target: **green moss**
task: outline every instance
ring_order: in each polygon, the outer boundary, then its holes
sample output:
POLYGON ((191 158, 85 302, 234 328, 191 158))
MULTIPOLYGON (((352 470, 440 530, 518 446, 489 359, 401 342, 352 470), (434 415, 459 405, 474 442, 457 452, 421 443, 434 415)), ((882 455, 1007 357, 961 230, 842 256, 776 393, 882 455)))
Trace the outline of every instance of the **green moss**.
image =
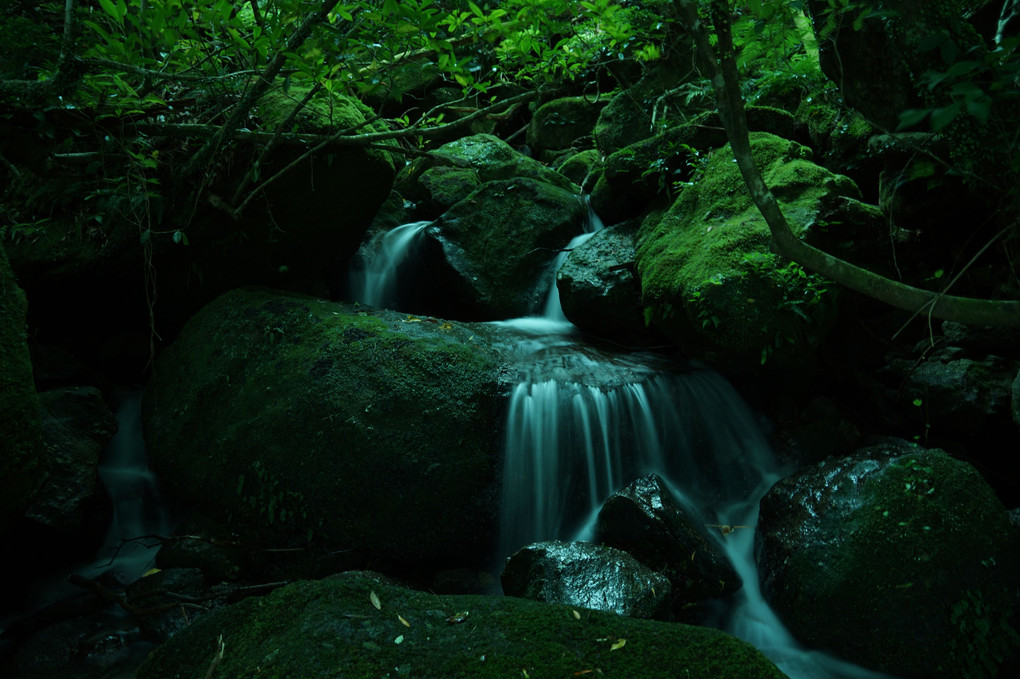
MULTIPOLYGON (((671 209, 659 220, 646 220, 639 234, 637 262, 644 303, 658 326, 682 342, 699 341, 721 351, 732 360, 757 362, 772 358, 780 364, 796 360, 822 337, 831 318, 832 304, 828 298, 821 304, 822 281, 792 269, 769 252, 770 232, 750 198, 728 145, 711 156, 698 183, 683 190, 671 209)), ((835 175, 809 162, 810 150, 800 145, 763 132, 752 134, 752 153, 797 234, 803 233, 819 213, 819 201, 827 195, 858 194, 851 180, 835 175)))
POLYGON ((0 478, 4 478, 4 490, 0 504, 0 532, 8 528, 19 518, 43 480, 45 472, 41 459, 42 449, 40 411, 27 344, 27 302, 23 291, 17 286, 4 249, 0 244, 0 451, 0 478))
POLYGON ((466 596, 440 596, 398 588, 371 574, 348 573, 319 582, 298 582, 259 600, 251 599, 199 620, 151 655, 139 672, 140 678, 204 677, 215 655, 220 634, 226 651, 210 677, 258 676, 268 678, 320 676, 354 677, 409 676, 448 679, 458 677, 568 677, 578 673, 639 679, 666 676, 721 679, 770 679, 784 676, 763 655, 745 643, 716 630, 621 617, 613 614, 502 597, 466 596), (373 592, 380 608, 372 604, 373 592))

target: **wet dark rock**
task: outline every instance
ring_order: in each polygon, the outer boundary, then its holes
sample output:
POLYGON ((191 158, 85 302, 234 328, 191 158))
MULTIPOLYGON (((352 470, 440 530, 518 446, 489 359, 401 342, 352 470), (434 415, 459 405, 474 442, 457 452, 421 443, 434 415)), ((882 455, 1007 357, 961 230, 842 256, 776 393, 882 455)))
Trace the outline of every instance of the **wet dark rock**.
POLYGON ((929 434, 969 437, 976 432, 1008 432, 1012 427, 1012 386, 1020 366, 1020 361, 1007 360, 993 355, 973 355, 958 347, 946 347, 916 360, 911 358, 891 358, 879 374, 880 379, 888 386, 896 389, 896 406, 904 415, 924 424, 929 434))
POLYGON ((26 517, 64 539, 87 541, 102 538, 111 517, 111 505, 98 476, 98 464, 103 451, 118 429, 116 419, 105 403, 98 389, 91 387, 71 387, 43 392, 38 395, 44 412, 42 423, 44 448, 47 456, 47 479, 36 495, 26 517))
POLYGON ((709 535, 705 527, 689 509, 685 508, 660 477, 652 474, 640 478, 610 497, 599 512, 595 528, 595 540, 630 553, 642 563, 667 576, 673 588, 674 606, 678 609, 701 600, 726 596, 738 590, 742 585, 741 578, 733 569, 718 543, 709 535))
POLYGON ((557 286, 563 311, 569 320, 584 331, 625 345, 662 343, 664 338, 645 326, 643 308, 640 301, 640 288, 634 272, 634 234, 627 224, 602 229, 569 254, 557 273, 557 286))
POLYGON ((565 677, 597 668, 603 675, 643 679, 686 676, 695 679, 777 679, 783 676, 767 659, 747 644, 717 630, 622 617, 614 614, 506 597, 438 595, 401 588, 367 573, 345 573, 325 580, 297 582, 260 600, 247 600, 200 619, 150 655, 138 675, 140 679, 168 679, 179 676, 204 677, 212 663, 217 662, 216 675, 242 677, 258 665, 266 676, 310 677, 331 675, 354 678, 404 674, 431 679, 465 676, 482 677, 565 677), (226 651, 220 661, 215 661, 220 634, 226 651))
POLYGON ((501 581, 505 595, 525 598, 548 603, 566 604, 633 617, 666 619, 670 616, 671 588, 669 580, 625 552, 611 547, 579 542, 546 541, 532 544, 510 556, 501 575, 501 581))
POLYGON ((24 293, 15 280, 4 247, 0 244, 0 439, 4 444, 0 453, 0 478, 4 479, 4 490, 0 497, 0 534, 6 532, 21 516, 44 479, 45 466, 42 454, 40 412, 33 377, 27 342, 27 301, 24 293))
POLYGON ((246 289, 226 293, 193 317, 176 342, 161 354, 142 406, 149 458, 169 497, 216 524, 230 527, 239 542, 261 548, 307 547, 369 555, 422 569, 458 566, 486 559, 493 549, 490 536, 495 535, 496 493, 495 470, 504 397, 500 385, 499 356, 486 338, 487 328, 333 303, 301 295, 246 289))
POLYGON ((761 502, 759 568, 765 595, 793 634, 808 645, 824 649, 864 666, 906 677, 984 676, 982 667, 995 667, 1010 650, 1014 636, 1008 626, 1020 577, 1020 535, 991 489, 974 468, 935 449, 929 450, 893 439, 841 459, 831 460, 777 483, 761 502))
POLYGON ((441 218, 426 230, 426 235, 438 245, 446 264, 456 275, 456 289, 450 292, 461 302, 461 308, 473 309, 479 318, 490 319, 516 318, 541 310, 541 280, 560 248, 581 231, 586 212, 585 204, 576 194, 549 183, 527 178, 486 182, 443 214, 441 218))

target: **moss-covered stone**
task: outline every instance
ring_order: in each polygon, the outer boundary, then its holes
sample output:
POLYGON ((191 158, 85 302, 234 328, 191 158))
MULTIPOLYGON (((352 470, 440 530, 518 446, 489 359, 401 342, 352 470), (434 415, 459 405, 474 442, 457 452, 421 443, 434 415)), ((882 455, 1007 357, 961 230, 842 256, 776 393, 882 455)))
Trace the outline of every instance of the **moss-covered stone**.
POLYGON ((410 676, 438 679, 526 676, 536 679, 548 679, 585 674, 642 679, 679 676, 694 679, 779 679, 785 675, 751 646, 717 630, 623 617, 610 613, 504 597, 438 595, 399 588, 373 574, 345 573, 319 582, 299 581, 261 599, 250 599, 200 619, 151 654, 139 672, 140 679, 218 678, 257 675, 266 679, 327 676, 344 677, 410 676))
POLYGON ((995 668, 1019 639, 1009 626, 1020 576, 1020 536, 995 494, 974 468, 937 450, 927 450, 902 442, 890 442, 820 466, 778 483, 762 501, 760 523, 762 549, 759 561, 765 593, 792 633, 807 644, 825 649, 871 668, 905 677, 995 677, 995 668))
POLYGON ((480 183, 478 174, 474 169, 444 166, 435 166, 425 171, 421 176, 419 181, 429 194, 433 209, 436 213, 441 213, 469 195, 480 183))
MULTIPOLYGON (((728 145, 712 155, 696 185, 684 189, 670 210, 660 219, 647 219, 639 232, 636 263, 648 316, 661 329, 690 350, 706 349, 710 357, 745 367, 770 361, 775 368, 800 363, 828 330, 834 310, 834 297, 822 280, 784 262, 769 252, 770 232, 750 198, 728 145)), ((799 144, 764 133, 752 133, 752 154, 796 234, 803 236, 825 226, 825 208, 833 196, 860 197, 856 187, 850 179, 830 172, 809 161, 810 151, 799 144)), ((841 227, 828 225, 830 231, 841 227)))
POLYGON ((588 149, 567 157, 558 167, 558 171, 583 190, 590 190, 596 180, 602 165, 601 153, 594 149, 588 149))
POLYGON ((601 101, 593 102, 584 96, 560 98, 546 103, 536 110, 529 125, 527 133, 527 143, 535 154, 548 149, 565 149, 574 144, 577 140, 591 135, 605 102, 601 101))
POLYGON ((542 181, 572 192, 577 193, 577 187, 558 172, 547 167, 538 161, 519 152, 497 137, 487 134, 478 134, 448 143, 436 150, 436 154, 449 156, 461 164, 475 169, 482 182, 520 177, 542 181))
POLYGON ((555 257, 555 253, 581 232, 587 210, 579 196, 554 185, 526 178, 512 180, 488 181, 447 211, 426 233, 440 246, 447 265, 456 273, 465 308, 482 318, 503 319, 526 315, 540 310, 540 279, 555 257))
POLYGON ((305 296, 248 289, 229 292, 208 305, 187 324, 177 341, 160 356, 144 401, 143 413, 150 460, 173 497, 255 544, 286 546, 320 545, 417 565, 475 563, 487 559, 495 531, 494 480, 503 398, 497 380, 497 358, 481 339, 486 329, 380 311, 370 312, 305 296))
POLYGON ((42 451, 40 408, 34 384, 27 343, 27 302, 23 291, 18 287, 2 244, 0 244, 0 452, 0 478, 4 478, 4 490, 0 497, 0 533, 6 531, 21 515, 44 479, 45 471, 41 455, 42 451))

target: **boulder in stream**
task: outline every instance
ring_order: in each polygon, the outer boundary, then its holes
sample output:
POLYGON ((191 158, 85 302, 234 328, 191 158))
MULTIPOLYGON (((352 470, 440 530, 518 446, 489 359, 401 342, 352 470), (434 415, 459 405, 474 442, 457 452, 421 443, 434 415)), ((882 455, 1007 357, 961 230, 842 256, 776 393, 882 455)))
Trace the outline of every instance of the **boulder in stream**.
POLYGON ((1020 535, 989 486, 973 467, 936 449, 927 450, 902 441, 891 440, 837 460, 831 460, 777 483, 761 502, 759 567, 764 593, 789 630, 803 642, 867 667, 903 677, 944 678, 994 676, 996 667, 1014 650, 1017 635, 1010 625, 1020 581, 1020 535))
POLYGON ((595 528, 596 540, 628 552, 648 566, 666 575, 673 586, 673 595, 677 607, 707 599, 726 596, 740 589, 742 582, 720 547, 684 507, 659 476, 650 474, 638 479, 608 499, 599 513, 595 528))
POLYGON ((589 675, 646 679, 681 676, 696 679, 780 679, 784 676, 769 660, 748 644, 718 630, 623 617, 616 614, 506 597, 471 595, 438 595, 401 588, 372 573, 349 572, 318 581, 299 581, 260 599, 249 599, 201 618, 151 654, 138 672, 139 679, 218 676, 305 677, 333 676, 344 678, 408 676, 436 679, 455 677, 531 677, 535 679, 589 675))
POLYGON ((671 588, 669 580, 620 549, 583 542, 546 541, 528 545, 509 558, 501 576, 501 581, 505 595, 526 598, 541 602, 566 604, 633 617, 666 619, 670 616, 671 588))
POLYGON ((505 398, 499 379, 499 357, 484 338, 485 328, 334 303, 307 296, 241 288, 221 296, 190 320, 175 343, 160 355, 142 407, 149 459, 168 493, 182 505, 235 533, 241 542, 264 547, 316 547, 343 550, 403 564, 449 566, 487 559, 494 549, 488 536, 495 534, 499 432, 505 398))
POLYGON ((519 177, 515 179, 487 181, 444 213, 440 219, 426 230, 427 236, 438 245, 447 267, 455 272, 452 295, 460 301, 459 307, 471 310, 468 314, 487 319, 505 319, 541 312, 542 279, 560 249, 581 232, 588 210, 579 196, 558 186, 534 179, 519 177))

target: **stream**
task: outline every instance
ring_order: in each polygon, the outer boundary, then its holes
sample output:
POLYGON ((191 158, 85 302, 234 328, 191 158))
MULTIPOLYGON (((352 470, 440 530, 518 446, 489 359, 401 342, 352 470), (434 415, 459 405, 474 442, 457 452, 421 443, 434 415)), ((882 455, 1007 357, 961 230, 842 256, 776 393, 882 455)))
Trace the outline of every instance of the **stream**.
MULTIPOLYGON (((588 345, 562 312, 555 283, 556 271, 570 252, 603 227, 592 212, 582 231, 560 252, 538 284, 544 288, 544 304, 532 316, 495 322, 520 334, 518 350, 525 357, 509 401, 505 439, 499 563, 525 545, 542 540, 588 540, 599 509, 608 497, 642 475, 654 473, 662 477, 680 499, 706 525, 739 527, 726 533, 712 533, 743 580, 743 588, 721 603, 713 624, 759 648, 792 679, 878 679, 888 677, 803 647, 792 637, 762 597, 754 554, 754 536, 760 500, 774 483, 792 471, 781 467, 762 433, 760 423, 730 384, 705 367, 676 365, 650 354, 610 354, 588 345)), ((420 253, 429 223, 417 221, 378 235, 362 249, 362 264, 352 268, 351 288, 360 302, 413 314, 416 308, 402 308, 402 287, 426 287, 415 276, 415 253, 420 253)))

